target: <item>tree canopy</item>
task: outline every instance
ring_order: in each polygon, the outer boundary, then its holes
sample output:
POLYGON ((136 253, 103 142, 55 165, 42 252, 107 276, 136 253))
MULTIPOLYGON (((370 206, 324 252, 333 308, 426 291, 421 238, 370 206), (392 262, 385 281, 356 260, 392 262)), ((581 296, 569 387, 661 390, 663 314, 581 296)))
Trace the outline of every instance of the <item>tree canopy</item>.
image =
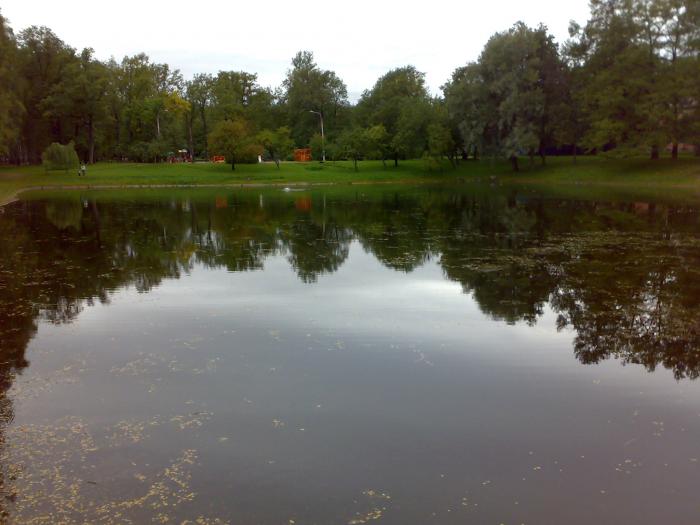
POLYGON ((0 14, 0 163, 40 163, 42 152, 52 143, 73 144, 81 161, 113 160, 153 162, 176 158, 184 148, 191 158, 205 158, 214 153, 210 143, 211 132, 244 123, 246 136, 235 141, 249 145, 248 160, 256 149, 278 163, 294 147, 310 147, 319 158, 324 148, 332 158, 393 160, 396 166, 402 158, 456 159, 485 156, 509 158, 517 170, 519 158, 571 153, 642 154, 656 158, 667 148, 675 159, 682 145, 700 145, 700 4, 690 0, 592 0, 589 21, 570 24, 568 41, 558 44, 545 26, 529 27, 521 22, 490 37, 477 60, 457 67, 438 95, 427 91, 425 74, 409 64, 386 72, 354 102, 350 100, 345 82, 335 71, 319 66, 311 50, 295 53, 280 87, 261 86, 256 73, 232 69, 196 74, 188 79, 167 64, 153 62, 145 53, 99 61, 92 49, 74 50, 48 27, 31 26, 15 34, 0 14), (321 145, 321 118, 325 134, 321 145))

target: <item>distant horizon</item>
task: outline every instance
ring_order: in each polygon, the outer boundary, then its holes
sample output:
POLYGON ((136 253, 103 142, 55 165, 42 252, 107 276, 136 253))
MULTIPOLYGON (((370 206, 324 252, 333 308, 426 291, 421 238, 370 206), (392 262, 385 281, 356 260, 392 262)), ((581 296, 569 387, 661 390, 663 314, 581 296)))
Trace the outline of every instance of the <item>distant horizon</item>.
POLYGON ((142 52, 155 61, 179 70, 187 80, 197 73, 215 74, 219 71, 236 70, 257 74, 259 84, 273 89, 280 86, 296 52, 302 50, 312 51, 320 68, 334 71, 347 84, 349 101, 355 104, 364 90, 371 88, 379 77, 391 69, 411 64, 426 75, 426 84, 432 96, 442 95, 441 88, 456 68, 477 59, 484 45, 493 33, 506 30, 520 19, 531 27, 543 22, 559 44, 567 39, 570 19, 584 24, 589 15, 588 2, 583 0, 565 4, 544 0, 538 0, 527 5, 508 0, 499 0, 488 4, 489 10, 473 9, 466 5, 453 7, 443 0, 430 3, 430 12, 420 11, 412 6, 400 8, 359 0, 354 11, 348 12, 323 5, 316 1, 308 3, 305 11, 277 1, 263 11, 276 13, 274 17, 260 17, 256 5, 230 6, 196 6, 202 15, 191 14, 191 6, 179 0, 169 4, 166 12, 163 7, 126 0, 108 13, 102 4, 98 13, 86 0, 73 0, 59 4, 43 1, 30 4, 17 0, 4 0, 0 11, 16 34, 29 26, 47 26, 68 45, 79 51, 86 47, 94 48, 96 59, 107 60, 113 56, 116 60, 142 52), (303 24, 314 19, 310 13, 320 13, 324 20, 335 20, 303 31, 303 24), (435 56, 435 49, 440 49, 440 56, 435 56))

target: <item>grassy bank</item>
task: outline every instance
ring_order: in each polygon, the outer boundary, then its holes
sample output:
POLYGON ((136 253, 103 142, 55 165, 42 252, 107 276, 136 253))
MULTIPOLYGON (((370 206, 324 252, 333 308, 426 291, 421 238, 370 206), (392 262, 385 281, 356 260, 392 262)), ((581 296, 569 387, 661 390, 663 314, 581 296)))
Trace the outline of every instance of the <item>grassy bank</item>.
POLYGON ((86 177, 79 177, 73 172, 47 172, 40 166, 0 168, 0 203, 11 199, 16 193, 27 189, 84 187, 181 186, 197 185, 206 186, 323 184, 380 183, 423 183, 452 182, 470 179, 490 179, 494 177, 503 182, 554 185, 610 185, 700 189, 700 159, 688 157, 674 161, 667 159, 652 161, 639 159, 625 160, 613 160, 596 157, 579 158, 576 164, 568 157, 548 158, 544 167, 537 161, 532 165, 525 161, 520 172, 514 173, 506 162, 478 161, 463 161, 455 169, 445 162, 442 169, 428 170, 424 161, 404 161, 396 168, 388 162, 385 168, 380 161, 361 161, 357 173, 350 162, 306 163, 283 163, 279 170, 272 164, 238 165, 234 172, 229 165, 203 163, 191 164, 144 164, 102 163, 90 166, 86 177))

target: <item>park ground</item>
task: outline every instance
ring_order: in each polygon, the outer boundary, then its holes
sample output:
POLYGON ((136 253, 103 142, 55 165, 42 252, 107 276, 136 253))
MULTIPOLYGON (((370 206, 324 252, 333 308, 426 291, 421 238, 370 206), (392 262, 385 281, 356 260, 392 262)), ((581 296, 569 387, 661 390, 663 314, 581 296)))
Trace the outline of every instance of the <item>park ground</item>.
POLYGON ((354 170, 351 162, 303 163, 282 163, 279 169, 272 163, 237 165, 235 171, 227 164, 198 163, 192 164, 156 164, 100 163, 88 167, 87 176, 78 178, 77 171, 45 171, 42 166, 0 167, 0 205, 11 201, 23 191, 36 189, 131 188, 180 186, 225 187, 277 185, 282 186, 327 184, 454 183, 478 181, 557 187, 560 193, 579 194, 583 192, 605 193, 623 190, 638 191, 652 195, 658 192, 683 191, 700 194, 700 157, 682 157, 678 160, 614 159, 599 157, 579 157, 576 162, 570 157, 549 157, 544 166, 537 160, 531 164, 526 161, 519 172, 512 172, 509 163, 489 160, 461 161, 456 168, 445 161, 441 168, 429 168, 422 160, 402 161, 397 168, 388 162, 385 167, 381 161, 360 161, 358 171, 354 170))

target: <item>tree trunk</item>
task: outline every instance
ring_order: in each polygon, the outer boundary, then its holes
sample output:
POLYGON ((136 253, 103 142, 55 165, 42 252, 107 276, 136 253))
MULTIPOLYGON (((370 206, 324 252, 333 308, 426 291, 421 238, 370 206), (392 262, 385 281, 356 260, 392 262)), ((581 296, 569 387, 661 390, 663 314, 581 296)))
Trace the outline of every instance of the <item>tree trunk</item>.
POLYGON ((204 154, 205 158, 208 158, 208 147, 207 124, 205 110, 203 106, 201 109, 201 115, 203 128, 204 140, 204 154))
POLYGON ((120 143, 121 137, 120 130, 121 126, 121 122, 118 116, 114 116, 115 138, 115 144, 117 149, 112 151, 112 157, 115 153, 119 152, 119 160, 122 160, 121 144, 120 143))
POLYGON ((578 144, 574 143, 573 148, 573 163, 576 164, 577 162, 577 145, 578 144))
POLYGON ((90 164, 94 164, 95 139, 94 136, 94 124, 91 116, 88 121, 88 157, 89 155, 88 162, 90 164))
POLYGON ((192 113, 188 119, 189 148, 190 159, 193 164, 194 162, 194 146, 192 126, 193 122, 193 116, 192 113))
POLYGON ((518 160, 517 156, 513 155, 510 158, 511 163, 513 171, 518 172, 519 170, 518 160))
POLYGON ((159 113, 157 113, 156 116, 156 122, 157 134, 157 138, 160 139, 161 135, 160 124, 159 113))
POLYGON ((678 143, 676 142, 674 142, 672 146, 672 158, 673 160, 677 160, 678 158, 678 143))
POLYGON ((658 160, 660 156, 659 149, 658 145, 653 145, 651 149, 651 159, 654 160, 658 160))
POLYGON ((394 163, 395 167, 398 167, 398 153, 395 153, 394 156, 394 163))
POLYGON ((232 157, 231 162, 231 166, 232 170, 235 170, 235 161, 232 157))

